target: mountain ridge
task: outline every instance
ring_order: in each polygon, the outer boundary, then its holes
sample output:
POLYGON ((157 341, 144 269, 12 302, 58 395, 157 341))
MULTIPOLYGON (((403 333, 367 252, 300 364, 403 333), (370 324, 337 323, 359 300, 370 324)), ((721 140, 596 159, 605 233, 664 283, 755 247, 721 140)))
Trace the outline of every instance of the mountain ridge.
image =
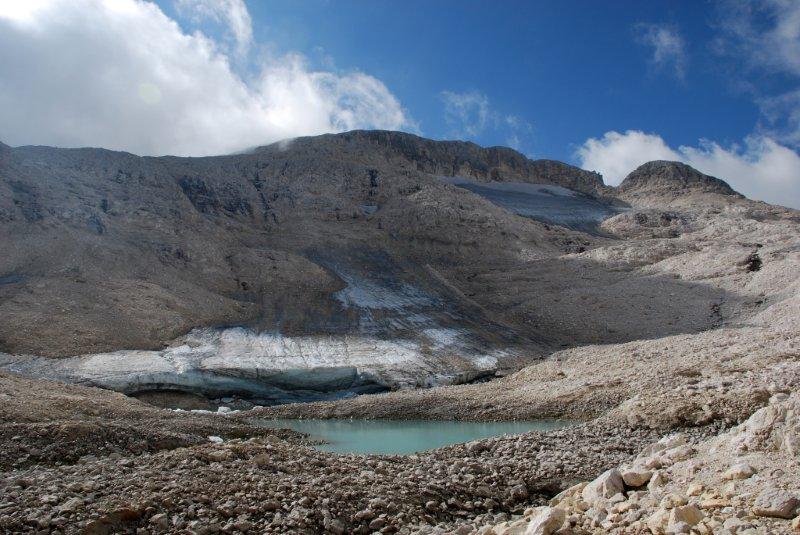
POLYGON ((448 140, 432 140, 407 132, 376 130, 354 130, 349 132, 291 138, 232 154, 200 157, 164 156, 141 156, 128 152, 95 147, 60 148, 43 145, 30 145, 11 147, 0 142, 0 150, 6 152, 18 150, 29 151, 67 151, 90 154, 96 151, 109 154, 116 154, 160 162, 164 161, 221 160, 271 153, 290 153, 297 150, 297 146, 329 154, 333 149, 356 150, 354 156, 365 156, 363 141, 385 149, 383 159, 403 157, 418 171, 441 176, 470 178, 480 181, 521 182, 554 184, 595 196, 611 199, 618 197, 627 199, 647 193, 678 193, 687 191, 728 195, 744 198, 723 180, 703 173, 682 162, 661 160, 646 162, 629 173, 617 187, 606 185, 601 174, 554 159, 531 159, 511 148, 502 146, 483 147, 470 141, 448 140))

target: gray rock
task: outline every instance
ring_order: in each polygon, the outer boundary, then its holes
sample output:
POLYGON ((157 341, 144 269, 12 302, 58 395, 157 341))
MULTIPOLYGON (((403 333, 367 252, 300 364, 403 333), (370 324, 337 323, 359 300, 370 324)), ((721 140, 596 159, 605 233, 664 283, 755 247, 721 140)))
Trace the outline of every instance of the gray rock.
POLYGON ((643 468, 633 467, 634 468, 622 469, 621 476, 625 484, 626 485, 632 487, 640 487, 649 482, 653 474, 653 471, 643 468))
POLYGON ((169 519, 167 513, 160 513, 153 515, 148 522, 157 528, 164 530, 169 527, 169 519))
POLYGON ((778 488, 770 487, 760 492, 754 503, 753 509, 753 513, 758 516, 773 517, 789 519, 794 517, 800 505, 800 501, 794 494, 778 488))

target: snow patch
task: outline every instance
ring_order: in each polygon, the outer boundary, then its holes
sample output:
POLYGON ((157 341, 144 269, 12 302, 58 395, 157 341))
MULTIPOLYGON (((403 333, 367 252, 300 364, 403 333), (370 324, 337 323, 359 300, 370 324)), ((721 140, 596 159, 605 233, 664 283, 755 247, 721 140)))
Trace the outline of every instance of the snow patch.
POLYGON ((591 233, 597 233, 599 224, 606 219, 619 213, 622 209, 608 204, 588 195, 555 185, 512 182, 480 182, 463 177, 436 177, 440 182, 451 184, 468 190, 487 199, 491 202, 516 214, 543 222, 591 233))
POLYGON ((503 359, 517 357, 515 352, 494 351, 490 354, 469 345, 466 333, 455 329, 434 328, 422 330, 418 339, 397 338, 390 340, 364 335, 322 335, 293 337, 272 333, 260 333, 239 327, 226 329, 196 329, 170 347, 160 351, 128 350, 58 359, 0 354, 0 369, 32 376, 102 387, 130 394, 152 390, 170 390, 187 391, 213 397, 222 397, 236 392, 275 403, 331 399, 394 388, 437 385, 463 381, 494 371, 503 359))

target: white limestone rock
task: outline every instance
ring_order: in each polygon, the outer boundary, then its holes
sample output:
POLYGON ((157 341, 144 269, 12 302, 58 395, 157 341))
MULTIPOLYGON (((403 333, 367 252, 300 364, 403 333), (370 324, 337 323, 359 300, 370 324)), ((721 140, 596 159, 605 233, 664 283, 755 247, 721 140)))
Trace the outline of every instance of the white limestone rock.
POLYGON ((648 483, 653 475, 653 471, 638 467, 633 467, 625 469, 620 472, 625 485, 631 487, 640 487, 648 483))
POLYGON ((737 463, 729 468, 725 473, 723 477, 728 480, 737 480, 746 479, 751 477, 757 472, 753 467, 746 463, 737 463))
POLYGON ((684 523, 691 527, 696 525, 704 519, 704 514, 696 505, 690 504, 672 508, 669 516, 668 529, 679 523, 684 523))
POLYGON ((610 469, 599 476, 585 487, 581 493, 583 500, 590 504, 593 504, 600 500, 610 498, 618 493, 624 492, 624 482, 618 469, 610 469))
POLYGON ((529 523, 524 535, 550 535, 560 528, 566 519, 566 514, 564 510, 560 508, 544 507, 529 523))

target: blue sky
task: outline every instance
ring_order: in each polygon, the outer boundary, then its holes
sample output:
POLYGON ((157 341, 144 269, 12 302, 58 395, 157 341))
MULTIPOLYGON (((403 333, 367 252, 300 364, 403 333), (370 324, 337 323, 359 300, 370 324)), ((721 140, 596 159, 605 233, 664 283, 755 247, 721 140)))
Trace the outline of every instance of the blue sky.
POLYGON ((800 207, 800 2, 793 0, 573 1, 377 0, 32 0, 0 4, 0 139, 9 144, 95 145, 142 154, 204 155, 231 152, 292 137, 361 128, 401 129, 437 139, 467 139, 483 145, 510 145, 531 157, 563 160, 599 172, 614 185, 638 165, 652 159, 677 159, 729 181, 736 188, 754 198, 800 207))
POLYGON ((736 78, 737 62, 712 51, 718 10, 707 2, 578 1, 564 2, 366 1, 284 0, 249 2, 256 41, 274 46, 279 52, 300 51, 325 67, 326 57, 340 69, 359 69, 379 78, 397 96, 424 135, 443 139, 464 133, 447 122, 441 92, 479 93, 487 98, 491 111, 501 117, 512 115, 532 127, 514 130, 502 121, 490 120, 472 140, 484 145, 505 144, 516 132, 522 151, 536 155, 571 160, 576 147, 587 138, 612 130, 638 129, 660 133, 669 144, 693 144, 703 137, 729 143, 740 140, 752 131, 759 119, 758 107, 736 78), (654 47, 641 41, 642 24, 668 25, 684 40, 685 74, 677 74, 673 64, 653 64, 654 47))

